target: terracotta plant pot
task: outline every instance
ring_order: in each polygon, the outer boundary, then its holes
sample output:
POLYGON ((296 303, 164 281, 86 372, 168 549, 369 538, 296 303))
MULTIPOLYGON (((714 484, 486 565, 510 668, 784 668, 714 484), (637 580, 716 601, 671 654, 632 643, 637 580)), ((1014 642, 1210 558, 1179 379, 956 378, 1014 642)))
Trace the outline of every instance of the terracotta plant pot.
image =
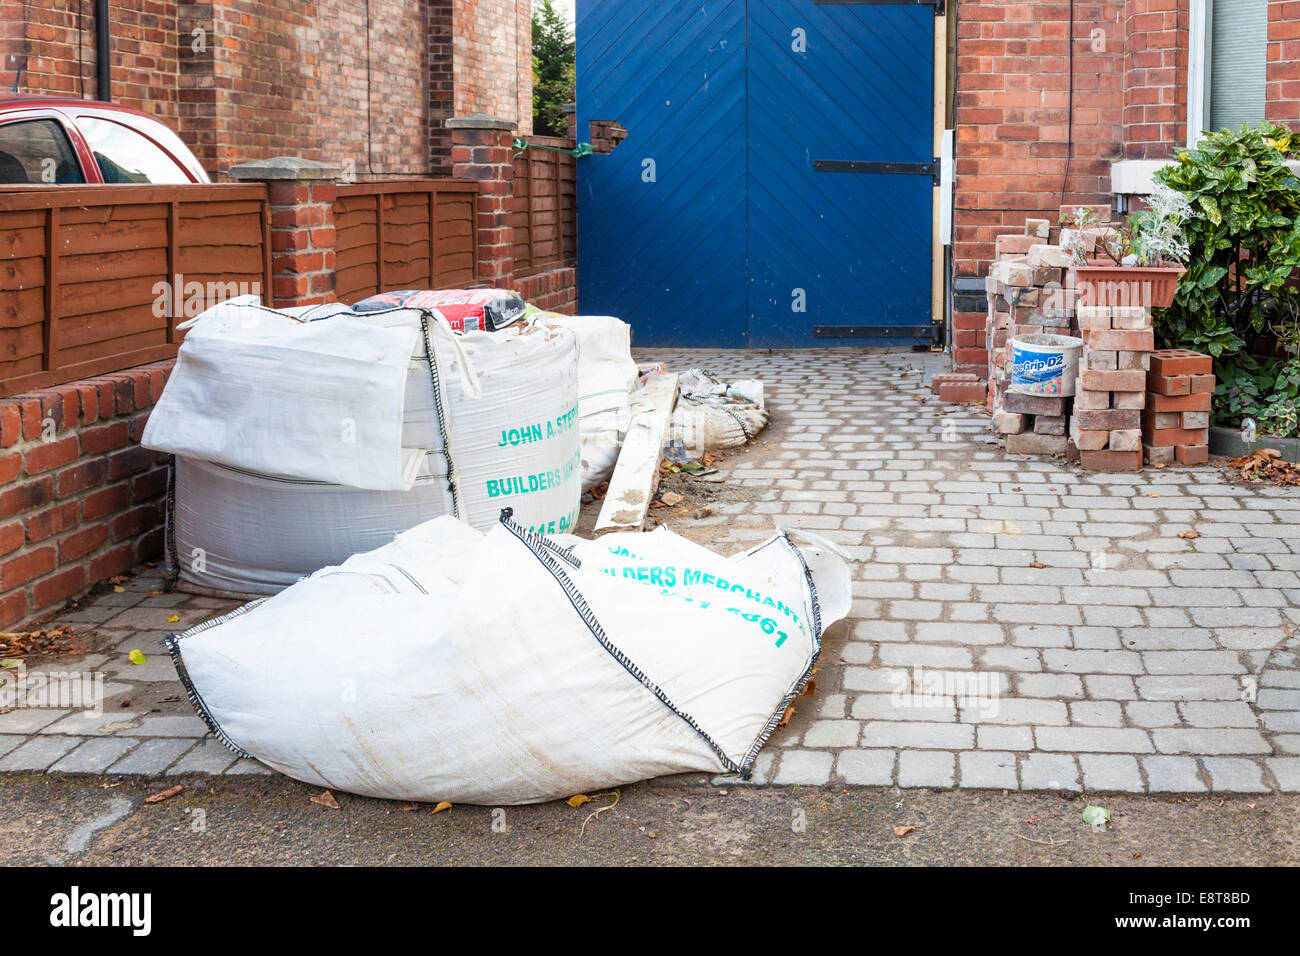
POLYGON ((1179 277, 1187 270, 1182 265, 1155 267, 1129 267, 1095 261, 1088 265, 1072 267, 1080 306, 1140 306, 1150 308, 1166 308, 1173 302, 1179 277))

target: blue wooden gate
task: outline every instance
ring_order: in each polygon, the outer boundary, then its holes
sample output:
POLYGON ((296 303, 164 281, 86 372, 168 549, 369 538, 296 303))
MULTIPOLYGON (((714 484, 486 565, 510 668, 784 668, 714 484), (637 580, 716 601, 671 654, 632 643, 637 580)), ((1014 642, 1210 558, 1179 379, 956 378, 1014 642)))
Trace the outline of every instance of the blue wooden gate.
POLYGON ((633 324, 638 345, 708 347, 801 347, 919 342, 929 338, 932 228, 934 5, 916 0, 717 0, 674 3, 657 0, 577 0, 578 136, 585 139, 590 120, 621 122, 629 134, 614 152, 579 160, 579 304, 584 313, 619 315, 633 324))

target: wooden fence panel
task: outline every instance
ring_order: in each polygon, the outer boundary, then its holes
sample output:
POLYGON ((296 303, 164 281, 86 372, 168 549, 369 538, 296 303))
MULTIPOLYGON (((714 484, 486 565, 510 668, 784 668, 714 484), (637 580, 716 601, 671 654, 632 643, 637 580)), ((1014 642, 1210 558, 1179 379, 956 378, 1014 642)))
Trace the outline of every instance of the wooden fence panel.
POLYGON ((270 293, 270 219, 267 187, 261 184, 233 185, 46 187, 0 188, 0 397, 51 386, 174 356, 183 336, 175 327, 177 322, 233 295, 270 293))
POLYGON ((478 280, 476 226, 478 185, 473 182, 454 180, 402 180, 390 182, 340 185, 333 209, 336 233, 336 298, 350 304, 385 290, 450 288, 473 285, 478 280))
POLYGON ((516 276, 527 276, 551 269, 575 265, 577 252, 576 204, 576 159, 572 154, 554 150, 572 148, 572 142, 561 137, 529 137, 531 144, 555 149, 526 149, 514 160, 514 208, 512 219, 514 230, 513 256, 516 276))

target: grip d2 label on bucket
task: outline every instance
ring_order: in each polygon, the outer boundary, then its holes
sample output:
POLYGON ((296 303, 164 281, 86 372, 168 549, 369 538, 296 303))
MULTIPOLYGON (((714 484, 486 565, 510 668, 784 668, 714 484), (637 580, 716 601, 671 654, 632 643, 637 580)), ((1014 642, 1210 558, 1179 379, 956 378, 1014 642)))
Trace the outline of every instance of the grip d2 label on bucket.
POLYGON ((1056 396, 1075 395, 1082 340, 1074 337, 1042 334, 1012 338, 1012 389, 1023 393, 1056 396))

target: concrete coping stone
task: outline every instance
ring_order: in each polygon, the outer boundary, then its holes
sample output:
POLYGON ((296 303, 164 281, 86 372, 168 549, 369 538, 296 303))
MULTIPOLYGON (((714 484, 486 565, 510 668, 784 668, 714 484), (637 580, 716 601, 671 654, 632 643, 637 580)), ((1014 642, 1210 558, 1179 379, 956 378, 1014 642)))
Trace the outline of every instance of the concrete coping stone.
POLYGON ((233 179, 241 181, 336 181, 341 177, 341 167, 297 157, 281 156, 236 165, 229 168, 227 174, 233 179))

